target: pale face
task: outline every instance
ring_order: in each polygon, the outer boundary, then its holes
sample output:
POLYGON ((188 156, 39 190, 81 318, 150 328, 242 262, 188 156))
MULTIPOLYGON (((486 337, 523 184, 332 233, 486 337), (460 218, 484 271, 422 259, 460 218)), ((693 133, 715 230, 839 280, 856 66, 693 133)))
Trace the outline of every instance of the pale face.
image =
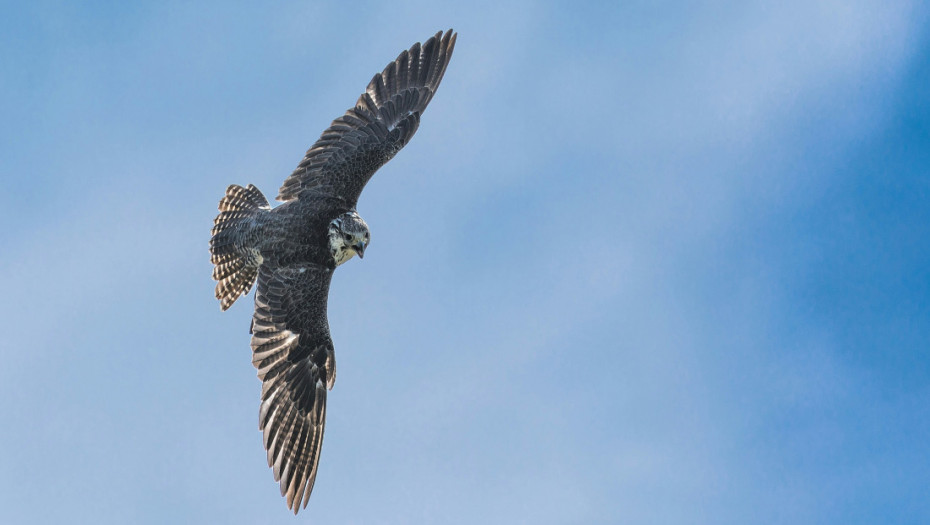
POLYGON ((329 241, 331 253, 337 266, 347 261, 356 254, 363 258, 364 252, 370 241, 370 234, 367 224, 356 212, 352 211, 344 214, 331 222, 329 230, 329 241))

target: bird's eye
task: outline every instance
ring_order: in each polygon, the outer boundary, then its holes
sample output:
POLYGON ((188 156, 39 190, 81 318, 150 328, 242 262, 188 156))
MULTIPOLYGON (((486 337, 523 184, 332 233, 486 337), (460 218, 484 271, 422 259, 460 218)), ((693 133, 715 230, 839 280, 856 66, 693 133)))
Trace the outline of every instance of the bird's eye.
POLYGON ((346 241, 350 241, 352 240, 352 236, 349 234, 344 234, 344 238, 346 241))

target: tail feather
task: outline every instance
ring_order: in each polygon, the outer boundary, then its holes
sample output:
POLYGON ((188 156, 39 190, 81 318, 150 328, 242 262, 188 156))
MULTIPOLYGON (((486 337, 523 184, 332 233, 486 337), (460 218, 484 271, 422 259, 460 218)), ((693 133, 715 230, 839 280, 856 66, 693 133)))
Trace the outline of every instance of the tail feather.
POLYGON ((255 281, 262 259, 259 249, 253 245, 252 232, 256 217, 262 212, 271 209, 268 201, 256 187, 251 184, 244 188, 237 185, 230 185, 219 204, 219 213, 214 221, 210 243, 211 261, 215 266, 213 272, 213 279, 218 281, 215 292, 216 298, 220 300, 222 309, 226 310, 242 295, 248 293, 255 281))

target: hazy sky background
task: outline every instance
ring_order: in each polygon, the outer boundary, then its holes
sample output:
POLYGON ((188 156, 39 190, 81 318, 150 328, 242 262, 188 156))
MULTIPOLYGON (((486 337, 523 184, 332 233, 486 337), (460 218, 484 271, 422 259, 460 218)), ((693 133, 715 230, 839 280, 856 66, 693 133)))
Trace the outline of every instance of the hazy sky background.
POLYGON ((905 2, 800 2, 602 3, 277 2, 255 5, 221 2, 26 2, 5 5, 0 23, 0 214, 5 335, 0 350, 0 523, 555 523, 858 524, 930 523, 930 10, 905 2), (214 298, 207 244, 218 201, 227 185, 253 183, 271 197, 321 131, 354 102, 373 74, 408 46, 450 26, 460 32, 454 59, 411 144, 372 179, 358 205, 374 236, 366 258, 340 266, 331 289, 330 319, 340 375, 331 394, 320 470, 309 508, 293 519, 266 464, 257 424, 259 384, 251 363, 248 332, 252 294, 224 314, 214 298))

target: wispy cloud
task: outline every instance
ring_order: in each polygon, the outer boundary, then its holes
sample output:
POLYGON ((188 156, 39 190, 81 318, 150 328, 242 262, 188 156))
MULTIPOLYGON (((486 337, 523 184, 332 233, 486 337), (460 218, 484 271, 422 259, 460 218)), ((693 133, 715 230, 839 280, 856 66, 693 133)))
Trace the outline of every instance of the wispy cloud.
MULTIPOLYGON (((0 511, 6 521, 263 521, 283 512, 255 427, 258 387, 248 354, 249 300, 221 315, 212 297, 206 241, 215 206, 225 184, 255 182, 270 196, 319 132, 352 103, 372 73, 412 42, 449 25, 461 31, 455 58, 414 142, 375 177, 359 204, 374 233, 367 259, 339 268, 333 286, 329 312, 341 372, 330 402, 322 466, 309 511, 314 519, 351 522, 756 522, 893 521, 929 515, 925 505, 904 502, 925 487, 926 377, 900 388, 898 371, 871 373, 848 343, 848 321, 885 322, 878 311, 824 323, 843 296, 821 292, 809 282, 831 262, 823 204, 845 184, 857 155, 875 158, 883 135, 900 127, 899 96, 919 88, 908 75, 926 49, 926 11, 906 3, 793 2, 775 5, 542 6, 524 3, 445 6, 420 3, 350 8, 333 4, 265 8, 163 5, 107 12, 74 7, 44 19, 40 8, 18 14, 36 34, 7 32, 21 44, 3 64, 33 64, 2 83, 17 95, 0 106, 26 123, 2 151, 13 179, 0 216, 15 227, 3 232, 7 324, 0 403, 10 422, 0 444, 16 452, 0 483, 13 502, 0 511)), ((920 296, 900 296, 903 312, 922 326, 920 296)), ((915 347, 897 352, 918 369, 926 363, 915 347)), ((920 191, 913 179, 901 178, 900 193, 920 191)), ((853 262, 845 270, 854 278, 863 263, 853 262)))

